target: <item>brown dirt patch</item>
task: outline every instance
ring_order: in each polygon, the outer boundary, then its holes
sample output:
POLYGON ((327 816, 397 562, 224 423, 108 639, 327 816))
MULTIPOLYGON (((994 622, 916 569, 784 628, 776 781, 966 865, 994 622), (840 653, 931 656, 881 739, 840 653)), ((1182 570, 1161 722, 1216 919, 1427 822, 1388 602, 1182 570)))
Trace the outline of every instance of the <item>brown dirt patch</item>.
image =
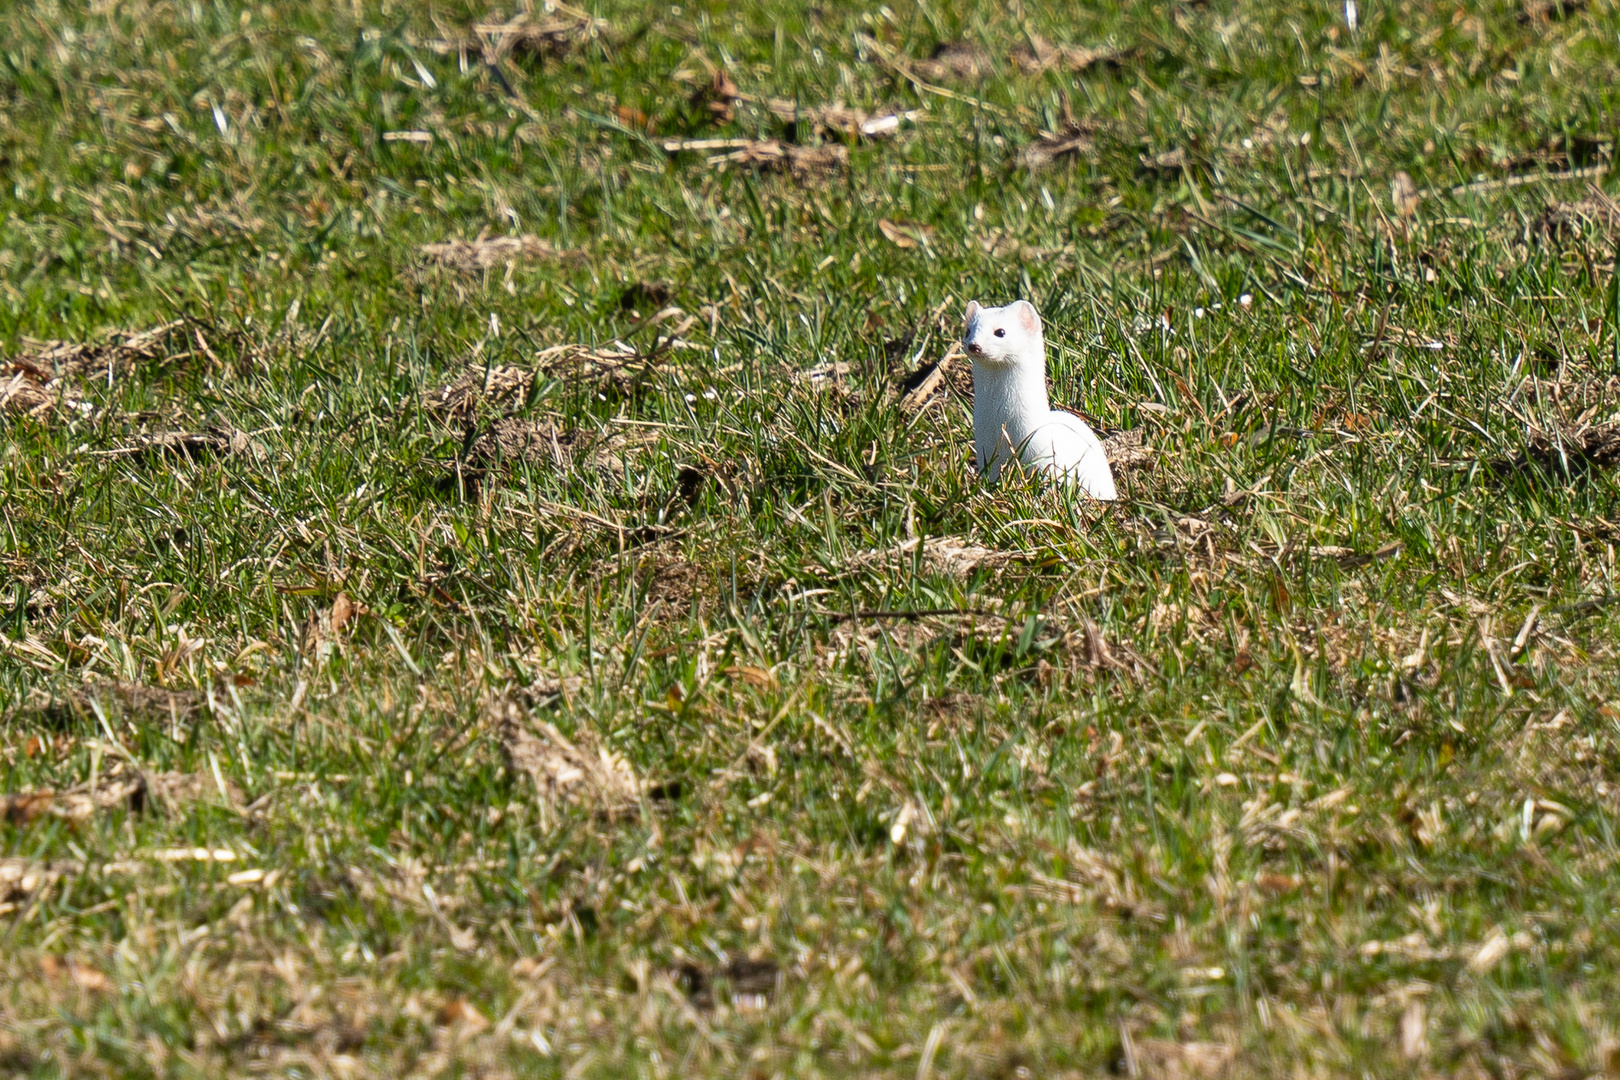
POLYGON ((1620 464, 1620 376, 1594 376, 1574 379, 1561 378, 1546 382, 1527 382, 1523 389, 1525 398, 1544 407, 1543 419, 1532 424, 1527 434, 1527 451, 1521 458, 1497 463, 1498 467, 1519 468, 1533 460, 1566 473, 1588 467, 1611 467, 1620 464))
POLYGON ((930 81, 973 80, 994 77, 999 74, 999 65, 993 56, 981 45, 964 41, 954 41, 937 44, 927 59, 916 61, 913 66, 917 74, 930 81))
POLYGON ((992 549, 971 543, 964 536, 913 538, 886 550, 863 553, 853 558, 848 565, 855 568, 878 567, 898 568, 913 565, 913 560, 919 560, 923 572, 964 579, 982 569, 997 569, 1027 558, 1024 552, 992 549))
POLYGON ((666 307, 674 297, 675 292, 674 287, 670 282, 662 280, 640 280, 630 283, 619 297, 620 308, 628 312, 634 312, 641 309, 657 311, 666 307))
POLYGON ((703 966, 691 961, 678 965, 672 973, 674 981, 687 994, 694 1007, 707 1010, 715 1007, 717 984, 728 988, 733 1003, 740 1005, 746 1002, 757 1007, 777 991, 783 974, 780 963, 769 957, 734 956, 728 958, 723 965, 703 966))
POLYGON ((172 810, 193 802, 219 802, 232 807, 240 807, 244 801, 241 790, 227 781, 222 793, 217 779, 206 773, 146 772, 123 762, 115 762, 90 780, 62 789, 32 789, 0 796, 0 819, 15 825, 25 825, 48 816, 80 824, 103 812, 122 809, 137 813, 145 811, 153 802, 172 810))
POLYGON ((1145 441, 1143 433, 1140 429, 1117 431, 1101 441, 1111 467, 1116 471, 1151 468, 1157 462, 1157 454, 1145 441))
POLYGON ((504 22, 490 19, 474 24, 473 31, 480 41, 488 58, 497 59, 508 56, 540 60, 565 58, 604 38, 610 29, 610 23, 568 5, 549 3, 541 10, 520 11, 504 22))
POLYGON ((1093 158, 1097 150, 1096 140, 1104 125, 1091 121, 1077 121, 1070 122, 1058 131, 1044 133, 1024 148, 1021 157, 1024 164, 1031 169, 1043 168, 1061 161, 1073 162, 1093 158))
POLYGON ((544 812, 555 813, 560 806, 583 808, 610 819, 635 813, 639 808, 644 785, 624 757, 602 746, 595 734, 584 728, 577 731, 573 739, 564 736, 554 725, 534 717, 519 703, 505 698, 490 706, 500 712, 499 734, 511 770, 530 778, 544 812))
POLYGON ((1535 220, 1532 227, 1534 234, 1556 243, 1611 238, 1620 228, 1620 203, 1595 187, 1586 198, 1572 202, 1554 202, 1549 204, 1535 220))
POLYGON ((982 613, 928 615, 912 618, 860 617, 841 619, 829 632, 820 661, 829 668, 855 657, 868 664, 889 659, 891 652, 903 656, 910 655, 942 638, 959 643, 973 637, 992 639, 1006 630, 1006 620, 997 615, 982 613))
POLYGON ((460 422, 470 419, 483 407, 495 407, 505 411, 521 407, 526 401, 535 381, 534 371, 503 365, 472 365, 452 381, 428 392, 424 397, 424 409, 440 420, 460 422))
POLYGON ((0 796, 0 819, 16 825, 28 824, 48 815, 76 822, 86 821, 100 811, 121 808, 136 810, 142 807, 145 784, 138 772, 126 768, 118 763, 94 779, 65 789, 32 789, 0 796))
POLYGON ((1620 464, 1620 423, 1576 424, 1550 431, 1534 430, 1530 433, 1528 444, 1531 455, 1545 461, 1566 466, 1573 464, 1585 464, 1605 467, 1620 464))
POLYGON ((139 684, 118 682, 97 682, 81 687, 51 691, 34 691, 19 712, 40 714, 54 721, 94 720, 97 703, 107 715, 125 718, 163 716, 190 717, 202 707, 203 696, 196 691, 167 689, 139 684))
POLYGON ((109 330, 88 342, 71 342, 23 338, 23 351, 17 360, 60 378, 82 378, 105 373, 110 366, 116 374, 127 374, 136 364, 165 357, 178 342, 184 322, 178 320, 142 331, 109 330))
POLYGON ((1519 23, 1527 25, 1557 21, 1569 18, 1586 10, 1588 6, 1588 0, 1524 0, 1517 16, 1519 23))
POLYGON ((1181 1043, 1160 1039, 1145 1039, 1127 1044, 1127 1053, 1131 1056, 1126 1068, 1130 1075, 1152 1076, 1164 1080, 1213 1080, 1230 1074, 1236 1056, 1233 1048, 1220 1043, 1200 1042, 1181 1043))
POLYGON ((1131 54, 1125 51, 1108 47, 1088 47, 1072 45, 1056 45, 1037 35, 1032 35, 1029 44, 1014 50, 1010 58, 1011 62, 1026 73, 1035 74, 1050 70, 1078 73, 1100 65, 1116 68, 1121 67, 1131 54))
POLYGON ((22 858, 0 858, 0 915, 11 913, 62 877, 65 870, 64 865, 22 858))
POLYGON ((896 135, 903 123, 917 120, 920 111, 888 106, 869 111, 837 102, 809 105, 783 98, 771 98, 764 102, 765 109, 783 123, 803 123, 819 134, 831 133, 874 140, 896 135))
POLYGON ((1178 179, 1189 163, 1189 156, 1183 147, 1176 147, 1157 154, 1143 153, 1139 155, 1142 171, 1146 175, 1165 180, 1178 179))
POLYGON ((527 234, 519 236, 479 237, 472 240, 456 240, 422 245, 419 250, 427 264, 470 276, 480 275, 496 267, 536 262, 555 262, 579 259, 579 253, 560 249, 548 241, 527 234))
POLYGON ((220 424, 197 432, 171 431, 138 434, 131 443, 101 453, 102 456, 130 457, 162 457, 195 459, 208 455, 220 455, 251 454, 256 457, 262 457, 265 449, 248 434, 228 424, 220 424))
POLYGON ((680 343, 680 336, 697 321, 677 307, 668 307, 648 318, 643 325, 661 325, 658 338, 652 350, 639 351, 618 341, 601 348, 574 344, 550 347, 537 355, 540 372, 551 378, 575 380, 594 384, 598 392, 611 392, 626 396, 634 394, 646 380, 656 373, 672 348, 680 343))
POLYGON ((498 420, 476 438, 469 449, 466 460, 473 467, 490 468, 505 464, 525 464, 531 467, 569 468, 575 465, 611 473, 622 473, 627 463, 644 450, 655 438, 649 432, 614 430, 604 433, 562 428, 554 419, 529 419, 509 417, 498 420))
MULTIPOLYGON (((551 347, 537 354, 537 367, 531 370, 509 366, 469 366, 459 377, 424 394, 423 409, 442 423, 466 424, 488 410, 510 415, 527 403, 540 376, 593 383, 598 391, 630 395, 657 373, 670 348, 693 320, 677 307, 660 312, 668 321, 680 319, 650 352, 641 352, 619 344, 602 348, 573 344, 551 347)), ((589 465, 610 471, 622 471, 628 455, 657 439, 645 429, 617 429, 601 434, 563 428, 554 418, 523 418, 502 414, 480 432, 467 448, 466 463, 478 469, 511 462, 566 467, 587 450, 589 465)))
POLYGON ((735 104, 739 99, 740 91, 736 83, 724 69, 716 68, 707 83, 700 85, 690 97, 691 109, 717 124, 731 123, 735 116, 735 104))
POLYGON ((711 164, 735 164, 753 168, 766 173, 785 173, 800 181, 807 181, 835 175, 847 168, 849 153, 847 146, 836 144, 811 147, 799 146, 774 140, 761 140, 710 160, 711 164))
POLYGON ((502 464, 552 465, 562 470, 571 463, 576 432, 564 432, 554 421, 505 418, 497 421, 474 440, 467 454, 468 462, 476 466, 496 466, 502 464))
POLYGON ((676 612, 689 611, 694 604, 703 604, 712 598, 714 584, 712 575, 702 567, 683 559, 650 559, 644 566, 649 573, 646 596, 647 604, 659 602, 676 612))
POLYGON ((87 343, 24 338, 18 355, 0 362, 0 407, 14 415, 43 417, 61 407, 87 412, 90 407, 76 383, 110 371, 117 376, 127 375, 137 364, 166 357, 176 348, 183 321, 176 321, 141 331, 115 330, 105 332, 87 343))
POLYGON ((897 388, 900 394, 900 407, 904 412, 913 413, 946 401, 953 395, 970 405, 973 399, 972 368, 957 346, 953 346, 941 359, 931 364, 924 364, 901 380, 897 388))
POLYGON ((13 361, 0 368, 0 406, 13 414, 42 418, 61 404, 78 401, 79 397, 77 390, 66 386, 52 376, 21 361, 13 361))

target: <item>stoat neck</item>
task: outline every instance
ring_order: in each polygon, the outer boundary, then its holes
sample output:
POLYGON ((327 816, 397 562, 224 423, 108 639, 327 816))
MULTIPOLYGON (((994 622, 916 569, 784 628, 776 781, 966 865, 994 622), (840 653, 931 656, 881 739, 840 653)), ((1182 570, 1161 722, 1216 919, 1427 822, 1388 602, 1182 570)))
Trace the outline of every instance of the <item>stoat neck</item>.
MULTIPOLYGON (((997 433, 1003 426, 1015 445, 1020 442, 1051 413, 1046 387, 1044 355, 1006 366, 974 363, 974 384, 975 402, 986 406, 983 417, 997 433)), ((981 410, 975 409, 976 418, 981 410)))

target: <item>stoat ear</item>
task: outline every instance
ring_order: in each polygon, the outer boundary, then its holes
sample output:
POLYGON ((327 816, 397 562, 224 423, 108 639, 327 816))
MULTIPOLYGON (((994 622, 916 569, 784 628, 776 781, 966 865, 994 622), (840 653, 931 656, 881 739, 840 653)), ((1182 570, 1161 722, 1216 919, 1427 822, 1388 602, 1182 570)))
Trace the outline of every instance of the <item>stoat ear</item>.
POLYGON ((1014 315, 1019 325, 1029 333, 1039 335, 1042 330, 1042 326, 1039 314, 1033 305, 1025 300, 1020 300, 1012 305, 1014 315))
POLYGON ((964 314, 964 326, 971 326, 974 321, 982 310, 981 305, 975 300, 970 300, 966 308, 964 314))

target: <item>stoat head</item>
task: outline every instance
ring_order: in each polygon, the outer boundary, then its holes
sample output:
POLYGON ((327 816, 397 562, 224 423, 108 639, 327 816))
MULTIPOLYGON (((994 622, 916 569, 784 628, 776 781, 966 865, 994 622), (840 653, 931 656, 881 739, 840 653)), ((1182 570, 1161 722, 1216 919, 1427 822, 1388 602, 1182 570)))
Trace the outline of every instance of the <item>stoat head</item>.
POLYGON ((985 307, 971 300, 965 311, 963 347, 974 362, 1009 366, 1024 362, 1044 363, 1044 342, 1040 317, 1034 306, 1023 299, 1003 307, 985 307))

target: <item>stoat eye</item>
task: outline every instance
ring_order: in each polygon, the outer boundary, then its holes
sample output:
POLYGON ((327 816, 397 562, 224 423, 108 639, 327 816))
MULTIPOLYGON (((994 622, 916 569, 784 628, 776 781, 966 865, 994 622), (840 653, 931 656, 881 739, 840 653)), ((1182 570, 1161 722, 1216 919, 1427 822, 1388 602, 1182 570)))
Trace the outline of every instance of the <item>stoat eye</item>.
POLYGON ((1006 332, 1004 328, 996 328, 994 331, 994 335, 999 338, 1000 337, 1005 337, 1006 332))

